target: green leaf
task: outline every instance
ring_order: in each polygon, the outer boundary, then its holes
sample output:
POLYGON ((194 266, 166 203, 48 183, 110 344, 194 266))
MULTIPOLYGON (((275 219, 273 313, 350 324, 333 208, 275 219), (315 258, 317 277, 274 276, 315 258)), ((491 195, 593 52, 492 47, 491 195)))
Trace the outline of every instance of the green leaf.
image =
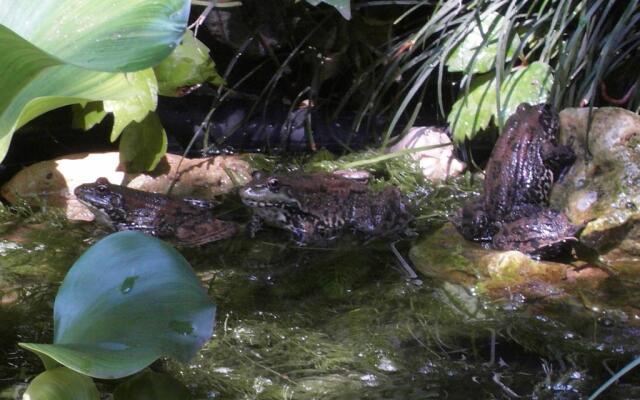
POLYGON ((120 162, 125 165, 128 172, 137 172, 150 171, 154 169, 165 154, 167 149, 167 138, 166 133, 159 119, 155 113, 150 113, 141 123, 133 122, 125 128, 120 141, 120 162))
POLYGON ((63 367, 60 367, 44 372, 35 377, 28 387, 22 398, 25 400, 100 400, 100 395, 92 379, 84 375, 79 374, 69 369, 63 367))
POLYGON ((160 240, 136 231, 124 231, 107 236, 84 253, 71 268, 61 285, 54 304, 54 344, 23 343, 19 345, 43 357, 52 359, 77 372, 98 378, 112 379, 127 376, 139 371, 161 356, 171 357, 183 362, 189 361, 213 333, 215 306, 208 297, 186 260, 173 248, 160 240))
POLYGON ((114 393, 114 400, 188 400, 192 399, 191 395, 185 386, 179 381, 167 374, 153 372, 147 370, 135 376, 118 386, 114 393))
POLYGON ((455 102, 447 119, 453 133, 453 137, 456 142, 462 142, 467 138, 471 138, 480 130, 486 129, 491 121, 492 117, 499 117, 503 122, 515 112, 518 105, 524 102, 532 104, 543 103, 547 101, 553 82, 553 75, 550 67, 546 64, 539 62, 535 62, 525 67, 519 68, 507 75, 500 88, 500 98, 501 104, 499 116, 497 109, 496 88, 495 75, 487 74, 474 78, 469 93, 455 102))
POLYGON ((189 0, 114 0, 109 2, 94 0, 49 0, 20 2, 18 7, 16 0, 0 0, 0 63, 3 67, 0 82, 0 160, 4 159, 14 131, 40 114, 65 105, 93 101, 126 99, 137 94, 138 88, 130 83, 127 76, 116 71, 133 71, 149 67, 159 62, 175 48, 185 29, 189 8, 189 0))
POLYGON ((112 142, 116 140, 120 135, 125 127, 132 122, 142 122, 149 112, 155 110, 157 105, 157 98, 158 84, 153 69, 150 68, 145 70, 127 74, 128 82, 136 89, 134 94, 125 99, 115 100, 104 100, 103 105, 105 111, 113 113, 114 117, 114 123, 110 137, 112 142))
POLYGON ((81 129, 86 131, 98 124, 103 120, 107 113, 104 109, 102 102, 92 102, 85 104, 74 104, 72 107, 73 118, 72 123, 72 127, 76 129, 81 129))
POLYGON ((209 51, 208 47, 194 37, 192 31, 187 31, 184 35, 181 44, 162 62, 153 68, 158 81, 159 93, 165 96, 181 96, 182 88, 188 87, 208 81, 215 85, 219 85, 224 84, 224 80, 217 72, 215 68, 215 64, 209 56, 209 51))
POLYGON ((332 6, 337 9, 340 13, 345 19, 350 20, 351 18, 351 13, 350 0, 306 0, 310 5, 316 6, 321 3, 325 3, 332 6))
MULTIPOLYGON (((503 30, 506 19, 496 12, 486 12, 480 16, 480 25, 476 24, 471 31, 452 51, 446 61, 449 72, 464 72, 468 74, 482 73, 490 71, 494 66, 498 48, 499 37, 503 30)), ((505 56, 505 62, 510 61, 513 57, 520 44, 520 37, 516 34, 510 41, 505 56)))

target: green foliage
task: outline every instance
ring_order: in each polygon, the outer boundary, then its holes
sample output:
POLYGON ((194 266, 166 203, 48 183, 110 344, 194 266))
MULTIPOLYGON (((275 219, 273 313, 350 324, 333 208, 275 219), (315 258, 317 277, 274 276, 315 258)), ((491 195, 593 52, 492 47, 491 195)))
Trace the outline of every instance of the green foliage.
POLYGON ((183 384, 169 375, 155 372, 147 370, 135 376, 118 386, 114 393, 114 400, 190 400, 192 396, 183 384))
POLYGON ((535 104, 546 102, 553 83, 552 73, 548 65, 540 62, 535 62, 528 66, 514 69, 499 86, 499 91, 495 91, 498 83, 494 74, 486 74, 474 79, 468 93, 453 104, 452 109, 448 116, 448 121, 455 141, 462 142, 467 138, 471 138, 479 131, 487 128, 492 118, 500 125, 515 111, 518 105, 524 102, 535 104), (499 102, 497 95, 501 96, 499 102), (498 113, 498 104, 500 108, 498 113))
MULTIPOLYGON (((423 105, 433 103, 434 91, 442 115, 448 116, 448 120, 472 120, 475 116, 466 114, 473 111, 460 105, 478 103, 478 87, 489 81, 494 83, 492 98, 495 104, 492 108, 508 111, 512 106, 503 107, 504 82, 528 65, 539 63, 547 67, 529 70, 525 76, 530 82, 541 81, 534 90, 543 87, 543 91, 533 95, 525 86, 513 85, 515 91, 526 90, 511 95, 531 102, 542 101, 553 103, 557 109, 588 103, 598 105, 602 82, 617 81, 623 89, 631 87, 635 79, 634 70, 640 45, 640 36, 632 34, 640 20, 640 1, 616 2, 577 0, 537 0, 529 1, 507 0, 475 0, 462 2, 458 0, 441 0, 434 2, 415 2, 395 22, 394 40, 383 56, 354 80, 354 84, 342 98, 341 106, 356 94, 362 98, 359 119, 372 118, 388 110, 394 115, 383 136, 383 145, 387 144, 391 135, 411 124, 413 116, 423 110, 423 105), (456 101, 457 105, 451 113, 451 104, 456 101)), ((474 136, 476 130, 463 131, 458 125, 455 139, 474 136)), ((640 107, 640 90, 626 107, 633 109, 640 107)), ((500 115, 495 120, 499 127, 507 116, 500 115)), ((487 115, 481 115, 482 125, 487 123, 487 115)))
POLYGON ((150 171, 154 169, 163 157, 166 152, 168 143, 166 133, 158 117, 155 113, 149 113, 143 121, 139 122, 132 122, 126 126, 123 132, 119 147, 121 163, 126 166, 127 171, 132 172, 139 172, 150 171))
POLYGON ((217 72, 215 68, 215 64, 209 56, 209 50, 204 44, 194 37, 192 31, 186 31, 180 44, 169 56, 154 68, 155 75, 158 81, 158 90, 160 95, 167 96, 181 96, 181 88, 187 87, 204 82, 209 82, 215 85, 220 85, 224 84, 224 80, 217 72))
MULTIPOLYGON (((490 11, 482 14, 479 18, 479 23, 473 24, 470 32, 454 48, 446 62, 446 66, 450 72, 463 72, 468 75, 487 72, 494 68, 496 57, 498 50, 499 39, 504 29, 507 22, 504 17, 494 11, 490 11)), ((505 55, 505 61, 511 60, 520 45, 519 35, 515 34, 508 44, 508 49, 505 55)))
POLYGON ((212 335, 215 307, 207 296, 186 260, 173 248, 159 240, 138 232, 127 231, 113 234, 101 240, 82 255, 67 274, 58 292, 54 305, 54 344, 20 343, 21 346, 37 354, 48 370, 60 364, 80 373, 94 377, 109 379, 124 377, 139 371, 161 356, 168 356, 184 362, 188 361, 212 335))
POLYGON ((104 110, 113 114, 114 118, 114 122, 110 137, 112 142, 116 140, 120 135, 125 127, 132 122, 142 122, 149 112, 155 110, 157 105, 157 81, 153 70, 149 68, 138 72, 127 74, 127 79, 135 89, 135 95, 129 97, 125 99, 115 100, 103 100, 103 106, 104 110))
POLYGON ((124 72, 141 70, 157 63, 167 56, 178 43, 186 26, 189 9, 189 0, 116 0, 111 2, 75 0, 45 0, 37 2, 21 2, 19 7, 11 0, 0 0, 0 64, 4 67, 0 78, 0 87, 3 94, 0 100, 0 160, 4 158, 14 131, 40 114, 65 105, 105 100, 123 100, 140 95, 139 89, 124 72))
POLYGON ((26 400, 100 400, 100 395, 92 379, 86 376, 63 367, 57 367, 44 372, 38 375, 31 383, 22 398, 26 400))
POLYGON ((350 0, 305 0, 310 4, 316 6, 321 3, 325 3, 330 5, 337 9, 344 18, 348 20, 351 19, 351 11, 350 0))

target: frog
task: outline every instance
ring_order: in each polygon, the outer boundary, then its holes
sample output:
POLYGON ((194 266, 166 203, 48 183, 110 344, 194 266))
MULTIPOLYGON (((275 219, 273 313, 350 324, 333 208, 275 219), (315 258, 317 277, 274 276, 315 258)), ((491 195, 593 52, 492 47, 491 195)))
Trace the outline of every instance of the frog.
POLYGON ((553 185, 571 166, 575 160, 575 154, 570 146, 559 144, 558 139, 559 121, 557 113, 547 104, 532 105, 523 102, 517 108, 515 113, 506 121, 503 132, 497 141, 486 165, 483 194, 465 205, 459 210, 453 221, 459 231, 466 239, 487 244, 491 247, 501 250, 519 250, 528 254, 547 258, 553 257, 567 247, 566 244, 574 241, 579 228, 571 223, 562 213, 549 209, 549 197, 553 185))
POLYGON ((102 177, 93 182, 80 185, 74 190, 74 194, 82 203, 88 207, 95 216, 97 221, 115 230, 137 230, 162 239, 179 246, 192 247, 231 237, 238 233, 239 227, 236 223, 215 218, 213 210, 217 203, 209 200, 190 198, 177 199, 158 193, 152 193, 112 184, 106 178, 102 177))
POLYGON ((409 226, 413 218, 407 199, 396 186, 388 186, 376 192, 365 182, 325 172, 268 174, 258 171, 253 176, 253 180, 239 191, 243 203, 254 211, 252 220, 248 225, 248 233, 252 237, 264 224, 291 232, 294 243, 300 246, 315 244, 321 245, 330 243, 347 232, 355 233, 368 241, 378 238, 396 238, 409 237, 413 234, 409 226))

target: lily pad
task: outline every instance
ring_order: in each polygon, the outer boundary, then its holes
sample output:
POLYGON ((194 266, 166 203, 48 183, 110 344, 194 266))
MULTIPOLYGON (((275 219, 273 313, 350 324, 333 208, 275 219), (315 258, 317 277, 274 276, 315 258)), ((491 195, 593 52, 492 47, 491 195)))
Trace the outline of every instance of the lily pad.
POLYGON ((468 94, 455 102, 448 116, 448 120, 453 133, 453 137, 456 142, 462 142, 467 138, 471 138, 479 131, 487 128, 492 118, 498 117, 502 122, 515 112, 517 106, 523 102, 533 104, 543 103, 547 101, 553 82, 553 75, 549 66, 541 62, 535 62, 525 67, 518 68, 504 79, 500 88, 500 110, 497 109, 496 86, 495 76, 486 74, 473 80, 468 94))
POLYGON ((122 100, 138 95, 140 91, 124 73, 143 69, 158 63, 173 50, 182 36, 186 25, 190 3, 186 0, 116 0, 108 2, 96 0, 45 0, 34 2, 20 2, 19 8, 13 0, 0 0, 0 64, 4 66, 0 79, 0 161, 4 158, 14 131, 39 115, 61 106, 89 101, 122 100))
POLYGON ((100 395, 92 379, 86 376, 63 367, 58 367, 39 374, 30 384, 22 398, 26 400, 100 400, 100 395))
MULTIPOLYGON (((498 50, 499 40, 500 36, 503 32, 504 26, 506 22, 505 18, 496 12, 487 12, 480 16, 480 25, 476 24, 460 43, 454 48, 446 62, 446 66, 450 72, 464 72, 470 74, 489 72, 494 66, 498 50)), ((510 61, 513 57, 520 44, 520 38, 516 33, 510 41, 505 54, 505 62, 510 61)))
POLYGON ((78 259, 63 281, 54 304, 54 344, 20 343, 21 346, 34 352, 41 357, 48 368, 57 363, 83 374, 98 378, 120 378, 139 371, 161 356, 168 356, 186 363, 213 334, 215 306, 208 297, 186 260, 174 249, 162 241, 138 232, 126 231, 112 234, 94 245, 78 259))

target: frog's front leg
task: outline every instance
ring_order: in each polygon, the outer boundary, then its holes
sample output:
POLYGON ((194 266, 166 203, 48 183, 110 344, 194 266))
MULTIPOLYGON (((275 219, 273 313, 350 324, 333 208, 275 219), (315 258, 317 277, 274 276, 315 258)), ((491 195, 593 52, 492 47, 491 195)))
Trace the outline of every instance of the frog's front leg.
POLYGON ((553 172, 554 177, 554 181, 559 181, 564 175, 575 161, 576 156, 572 148, 566 145, 555 145, 548 143, 542 147, 542 156, 545 166, 553 172))
POLYGON ((257 232, 261 230, 263 226, 263 219, 259 216, 257 214, 253 214, 250 220, 247 224, 245 228, 246 235, 250 238, 254 238, 255 237, 257 232))

